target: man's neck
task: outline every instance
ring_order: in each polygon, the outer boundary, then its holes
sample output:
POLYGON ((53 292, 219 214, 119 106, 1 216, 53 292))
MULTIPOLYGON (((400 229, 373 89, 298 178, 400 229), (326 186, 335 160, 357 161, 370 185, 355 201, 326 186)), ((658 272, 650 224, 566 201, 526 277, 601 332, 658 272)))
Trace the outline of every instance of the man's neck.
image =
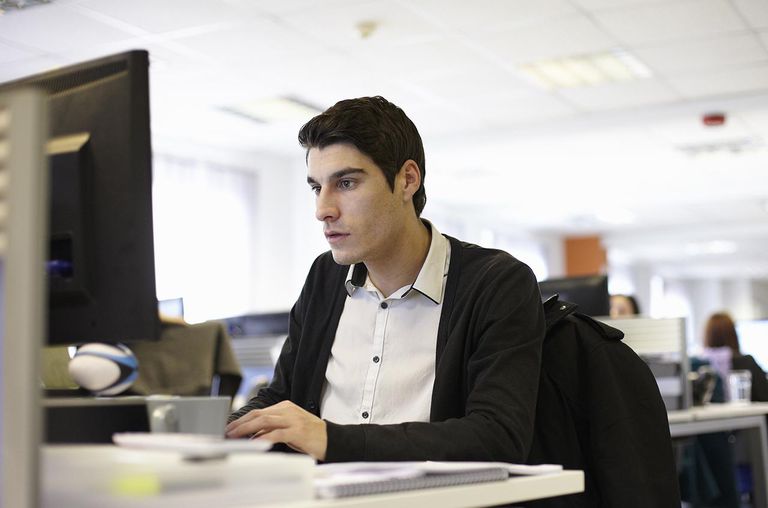
POLYGON ((431 230, 418 218, 415 222, 409 222, 402 232, 395 241, 389 255, 386 259, 369 261, 365 262, 370 280, 384 296, 388 297, 400 288, 414 283, 426 259, 431 243, 431 230))

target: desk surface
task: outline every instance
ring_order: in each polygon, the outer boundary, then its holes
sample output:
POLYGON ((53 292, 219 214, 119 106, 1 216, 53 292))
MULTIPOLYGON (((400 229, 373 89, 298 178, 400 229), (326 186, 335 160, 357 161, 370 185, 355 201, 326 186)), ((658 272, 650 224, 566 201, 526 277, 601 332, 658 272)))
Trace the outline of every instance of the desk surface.
POLYGON ((671 411, 668 413, 669 424, 685 423, 695 421, 742 417, 768 414, 768 402, 753 402, 748 404, 734 403, 712 404, 704 406, 699 406, 684 410, 671 411))
POLYGON ((463 508, 513 503, 583 492, 584 488, 584 476, 582 471, 573 471, 569 470, 558 473, 535 476, 514 477, 506 481, 428 489, 327 500, 316 500, 270 505, 265 505, 271 508, 353 508, 390 508, 394 506, 401 508, 423 508, 427 506, 439 506, 443 508, 463 508))
POLYGON ((583 492, 584 476, 582 471, 564 471, 546 475, 514 477, 504 481, 328 500, 315 500, 312 495, 313 487, 314 460, 302 455, 272 453, 231 455, 227 459, 198 462, 183 461, 177 453, 131 450, 109 445, 51 445, 43 447, 42 460, 43 469, 42 508, 69 506, 81 508, 166 508, 170 506, 183 506, 187 508, 207 508, 211 506, 226 506, 272 508, 374 508, 439 506, 443 508, 464 508, 505 504, 583 492))

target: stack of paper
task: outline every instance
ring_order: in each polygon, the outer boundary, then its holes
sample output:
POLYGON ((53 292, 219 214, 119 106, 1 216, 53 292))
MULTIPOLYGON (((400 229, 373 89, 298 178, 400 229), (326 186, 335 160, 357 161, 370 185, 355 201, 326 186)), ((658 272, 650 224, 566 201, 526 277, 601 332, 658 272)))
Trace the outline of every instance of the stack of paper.
POLYGON ((315 495, 321 498, 337 498, 409 490, 506 480, 511 475, 544 474, 561 471, 562 467, 558 465, 541 465, 533 466, 493 462, 428 462, 360 462, 322 465, 318 467, 315 482, 315 495))

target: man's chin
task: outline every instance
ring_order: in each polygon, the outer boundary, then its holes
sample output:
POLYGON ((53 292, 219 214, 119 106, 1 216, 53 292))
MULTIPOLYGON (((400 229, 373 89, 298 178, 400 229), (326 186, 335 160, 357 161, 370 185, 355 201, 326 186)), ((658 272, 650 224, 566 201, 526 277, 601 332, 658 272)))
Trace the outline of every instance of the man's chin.
POLYGON ((345 252, 339 249, 335 249, 331 248, 331 252, 334 260, 337 264, 342 265, 351 265, 356 263, 360 261, 357 257, 351 254, 352 253, 345 252))

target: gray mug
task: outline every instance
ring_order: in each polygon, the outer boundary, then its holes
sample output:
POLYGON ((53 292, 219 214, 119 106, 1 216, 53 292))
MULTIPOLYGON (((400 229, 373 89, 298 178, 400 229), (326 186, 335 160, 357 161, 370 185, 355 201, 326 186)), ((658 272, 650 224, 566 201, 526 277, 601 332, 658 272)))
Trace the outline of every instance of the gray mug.
POLYGON ((230 411, 230 397, 222 396, 209 397, 201 396, 190 397, 153 395, 147 397, 146 401, 151 432, 164 432, 202 434, 219 436, 223 436, 227 418, 230 411))

